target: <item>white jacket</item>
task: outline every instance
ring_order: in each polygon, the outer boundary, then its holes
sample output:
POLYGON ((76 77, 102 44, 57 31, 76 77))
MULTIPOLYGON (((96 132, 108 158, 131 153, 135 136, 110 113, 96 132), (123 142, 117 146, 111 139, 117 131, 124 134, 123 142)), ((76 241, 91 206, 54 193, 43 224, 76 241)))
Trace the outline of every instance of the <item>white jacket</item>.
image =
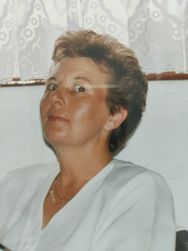
POLYGON ((59 168, 57 163, 51 164, 37 165, 18 169, 9 173, 0 183, 0 242, 14 251, 174 251, 175 243, 175 227, 174 212, 172 198, 167 185, 161 176, 154 172, 128 162, 120 161, 115 159, 106 166, 79 191, 74 198, 69 201, 50 221, 46 227, 42 229, 43 202, 51 184, 58 172, 59 168))

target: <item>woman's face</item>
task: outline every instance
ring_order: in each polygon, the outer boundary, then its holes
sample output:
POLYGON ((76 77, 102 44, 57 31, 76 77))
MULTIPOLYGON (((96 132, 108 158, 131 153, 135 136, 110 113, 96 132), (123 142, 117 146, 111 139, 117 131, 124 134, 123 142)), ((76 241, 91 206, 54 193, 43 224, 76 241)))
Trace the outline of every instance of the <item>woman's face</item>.
POLYGON ((80 146, 92 142, 107 142, 109 132, 107 128, 108 122, 110 115, 106 102, 107 88, 107 83, 110 76, 108 72, 103 70, 89 58, 81 57, 79 58, 65 58, 62 62, 58 64, 50 78, 48 79, 45 92, 41 102, 41 118, 43 131, 45 139, 53 146, 62 145, 80 146))

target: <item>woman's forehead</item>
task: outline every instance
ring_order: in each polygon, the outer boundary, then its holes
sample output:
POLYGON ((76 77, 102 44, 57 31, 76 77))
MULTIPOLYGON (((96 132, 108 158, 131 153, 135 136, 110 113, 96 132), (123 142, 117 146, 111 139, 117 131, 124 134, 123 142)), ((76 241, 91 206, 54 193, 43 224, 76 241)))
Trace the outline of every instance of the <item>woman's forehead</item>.
POLYGON ((49 74, 49 78, 54 77, 59 78, 67 76, 79 78, 83 78, 87 79, 92 82, 101 81, 107 83, 111 78, 111 73, 107 67, 103 64, 94 62, 91 58, 83 57, 78 57, 76 58, 64 58, 62 61, 55 64, 51 67, 49 74))

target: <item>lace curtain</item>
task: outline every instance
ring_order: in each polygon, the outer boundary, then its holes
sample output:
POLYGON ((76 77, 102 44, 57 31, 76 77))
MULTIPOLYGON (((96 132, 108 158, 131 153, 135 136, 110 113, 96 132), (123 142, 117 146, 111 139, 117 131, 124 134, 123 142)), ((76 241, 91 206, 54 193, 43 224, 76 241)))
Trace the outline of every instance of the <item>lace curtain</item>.
POLYGON ((49 68, 51 64, 51 56, 55 39, 61 34, 67 30, 92 29, 98 32, 111 34, 130 47, 134 50, 145 72, 161 72, 165 71, 188 72, 188 0, 26 0, 0 0, 0 82, 6 82, 15 77, 19 77, 23 79, 44 78, 48 73, 49 68))

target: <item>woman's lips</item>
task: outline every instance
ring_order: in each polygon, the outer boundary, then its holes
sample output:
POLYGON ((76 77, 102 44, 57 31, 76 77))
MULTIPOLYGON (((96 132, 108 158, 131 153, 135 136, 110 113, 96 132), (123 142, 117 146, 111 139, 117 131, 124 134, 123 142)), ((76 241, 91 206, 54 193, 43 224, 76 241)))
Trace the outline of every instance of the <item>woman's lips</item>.
POLYGON ((63 122, 61 121, 66 121, 68 120, 63 117, 55 114, 52 114, 48 116, 48 120, 54 122, 58 121, 57 122, 59 121, 63 122))

